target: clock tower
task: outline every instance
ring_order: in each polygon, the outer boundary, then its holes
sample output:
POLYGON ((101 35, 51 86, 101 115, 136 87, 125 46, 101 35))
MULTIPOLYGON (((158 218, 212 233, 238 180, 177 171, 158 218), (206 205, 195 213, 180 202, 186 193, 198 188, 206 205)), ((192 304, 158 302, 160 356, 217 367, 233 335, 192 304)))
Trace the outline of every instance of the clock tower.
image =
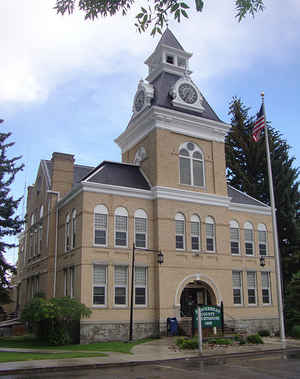
POLYGON ((163 188, 170 187, 184 190, 210 193, 227 197, 227 189, 225 175, 224 140, 230 126, 222 122, 209 105, 196 84, 192 81, 189 63, 192 54, 185 51, 181 45, 170 30, 166 29, 153 53, 146 59, 145 63, 148 67, 148 74, 145 80, 140 80, 133 102, 133 113, 126 129, 116 140, 122 151, 122 162, 140 165, 153 188, 163 188), (182 154, 187 154, 186 159, 193 158, 193 154, 199 158, 198 164, 200 178, 193 178, 194 172, 182 174, 183 166, 189 164, 182 154), (189 146, 190 150, 184 147, 189 146))

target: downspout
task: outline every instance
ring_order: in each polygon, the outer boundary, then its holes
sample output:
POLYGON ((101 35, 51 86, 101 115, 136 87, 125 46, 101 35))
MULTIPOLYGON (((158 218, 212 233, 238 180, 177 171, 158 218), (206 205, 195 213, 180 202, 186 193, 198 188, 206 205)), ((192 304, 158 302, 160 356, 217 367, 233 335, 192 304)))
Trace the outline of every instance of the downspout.
POLYGON ((55 243, 54 262, 54 268, 53 287, 53 297, 55 297, 56 293, 56 281, 57 259, 58 241, 58 210, 57 203, 59 202, 60 198, 60 192, 48 190, 47 193, 57 195, 56 209, 55 224, 55 243))

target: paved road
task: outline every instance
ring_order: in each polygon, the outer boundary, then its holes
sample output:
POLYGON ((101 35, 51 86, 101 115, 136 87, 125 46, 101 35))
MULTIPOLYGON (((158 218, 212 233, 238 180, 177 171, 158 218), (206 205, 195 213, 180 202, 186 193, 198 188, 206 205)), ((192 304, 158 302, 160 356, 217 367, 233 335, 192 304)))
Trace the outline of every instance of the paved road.
POLYGON ((192 378, 209 379, 276 379, 280 378, 289 379, 300 379, 300 352, 295 353, 266 355, 244 358, 213 358, 208 360, 202 361, 195 359, 190 359, 138 366, 94 369, 84 370, 69 370, 62 372, 41 373, 0 376, 0 379, 33 379, 37 378, 52 379, 60 378, 64 379, 75 378, 128 379, 188 379, 192 378))

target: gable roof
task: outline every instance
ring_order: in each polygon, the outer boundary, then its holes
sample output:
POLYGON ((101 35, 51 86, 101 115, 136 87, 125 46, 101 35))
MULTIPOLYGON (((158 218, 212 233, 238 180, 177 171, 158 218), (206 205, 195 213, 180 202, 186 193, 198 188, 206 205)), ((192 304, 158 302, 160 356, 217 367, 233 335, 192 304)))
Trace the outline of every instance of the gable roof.
POLYGON ((85 177, 81 179, 81 181, 92 182, 101 184, 105 184, 119 186, 146 190, 150 190, 151 188, 145 177, 142 172, 139 166, 131 164, 120 163, 107 161, 104 161, 85 177))
POLYGON ((254 198, 247 194, 236 189, 230 185, 229 184, 227 185, 228 191, 228 195, 231 199, 231 203, 235 203, 247 205, 252 205, 268 208, 270 207, 266 204, 254 198))

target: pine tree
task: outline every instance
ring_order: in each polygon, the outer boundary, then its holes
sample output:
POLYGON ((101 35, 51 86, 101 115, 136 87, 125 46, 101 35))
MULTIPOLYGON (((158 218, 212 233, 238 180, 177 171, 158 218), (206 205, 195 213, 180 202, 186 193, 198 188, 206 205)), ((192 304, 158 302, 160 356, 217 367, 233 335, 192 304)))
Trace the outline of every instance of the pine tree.
MULTIPOLYGON (((293 167, 295 158, 289 156, 290 147, 279 132, 268 125, 270 152, 273 180, 275 202, 277 211, 276 215, 277 219, 279 245, 284 282, 285 286, 291 278, 293 273, 297 272, 300 268, 300 197, 298 175, 299 177, 299 169, 293 167)), ((231 118, 232 129, 227 137, 226 146, 227 178, 232 186, 269 205, 270 201, 264 133, 263 132, 258 142, 254 142, 251 135, 254 122, 254 117, 249 115, 249 108, 245 107, 241 100, 234 97, 230 105, 229 114, 231 118)))
POLYGON ((16 173, 23 169, 23 164, 18 165, 18 160, 22 157, 7 158, 7 150, 15 144, 12 142, 7 142, 7 140, 11 135, 11 133, 0 133, 0 304, 7 304, 10 300, 9 295, 10 281, 10 277, 15 271, 15 267, 7 262, 5 255, 9 249, 16 246, 15 244, 8 241, 7 237, 14 236, 20 232, 22 227, 23 222, 20 219, 15 213, 21 198, 15 200, 10 194, 10 187, 14 180, 16 173))

